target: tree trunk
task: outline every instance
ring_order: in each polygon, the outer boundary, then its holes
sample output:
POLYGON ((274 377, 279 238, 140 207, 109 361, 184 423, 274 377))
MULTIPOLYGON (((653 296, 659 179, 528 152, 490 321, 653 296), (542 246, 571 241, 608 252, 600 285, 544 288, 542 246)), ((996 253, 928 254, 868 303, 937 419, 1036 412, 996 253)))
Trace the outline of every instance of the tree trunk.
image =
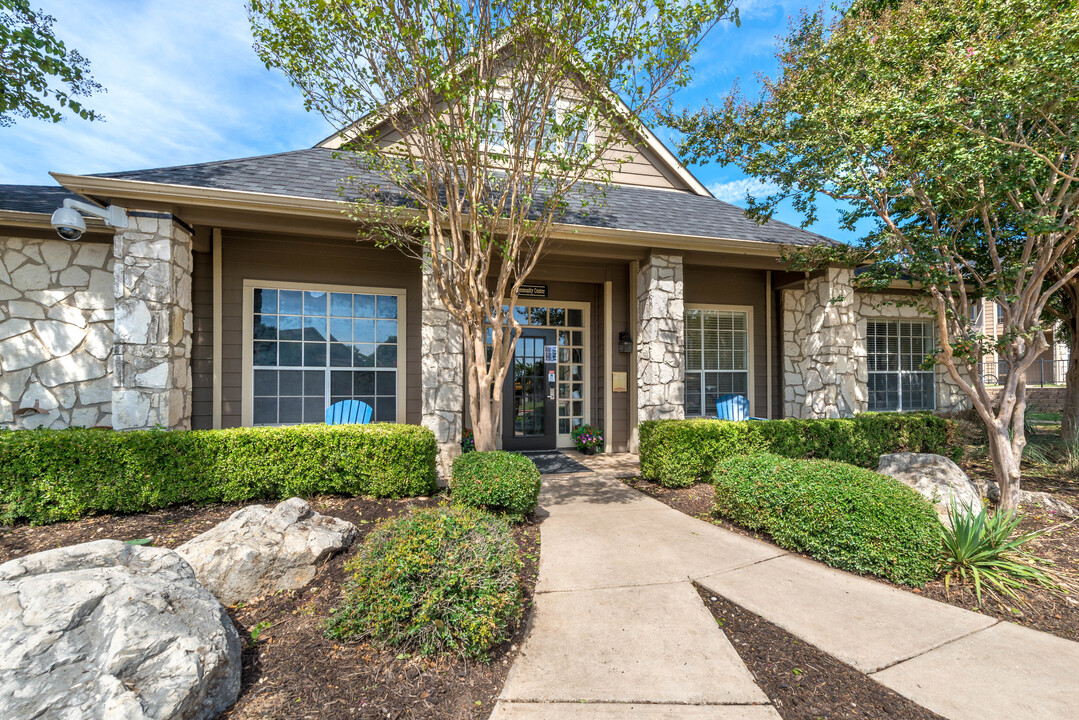
POLYGON ((1063 440, 1070 443, 1079 443, 1079 335, 1073 332, 1070 344, 1070 357, 1066 373, 1065 400, 1063 410, 1061 431, 1063 440))
MULTIPOLYGON (((469 406, 475 450, 482 452, 497 450, 499 419, 502 408, 502 396, 505 379, 505 374, 500 372, 502 363, 496 352, 488 363, 486 355, 487 347, 482 330, 473 337, 468 337, 471 333, 466 332, 466 373, 468 388, 469 406)), ((507 341, 515 344, 515 338, 507 341)), ((509 354, 512 359, 512 346, 509 354)))
POLYGON ((1062 288, 1064 314, 1068 316, 1069 360, 1065 378, 1065 400, 1062 417, 1061 434, 1066 443, 1079 443, 1079 278, 1074 278, 1062 288))
POLYGON ((1020 482, 1020 462, 1021 458, 1016 455, 1007 424, 996 424, 988 430, 988 439, 993 468, 1000 493, 1000 497, 998 501, 998 510, 1007 512, 1015 510, 1019 505, 1020 482))

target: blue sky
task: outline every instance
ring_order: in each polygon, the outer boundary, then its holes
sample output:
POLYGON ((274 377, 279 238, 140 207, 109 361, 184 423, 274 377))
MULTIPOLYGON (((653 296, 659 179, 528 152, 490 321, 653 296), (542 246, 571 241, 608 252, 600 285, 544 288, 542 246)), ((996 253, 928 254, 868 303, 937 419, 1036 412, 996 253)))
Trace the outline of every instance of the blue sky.
MULTIPOLYGON (((277 152, 312 146, 332 131, 320 115, 304 112, 300 95, 278 72, 267 70, 255 56, 243 6, 240 0, 106 0, 94 3, 72 0, 32 0, 32 4, 55 16, 57 35, 90 59, 93 75, 108 90, 88 104, 105 115, 106 121, 90 123, 70 118, 59 124, 20 119, 14 127, 0 128, 0 184, 53 184, 47 172, 90 173, 192 163, 277 152)), ((676 96, 676 105, 698 107, 707 99, 719 100, 737 78, 745 89, 753 88, 755 72, 775 73, 775 38, 785 32, 789 17, 810 6, 804 0, 742 0, 740 29, 727 23, 713 30, 696 58, 694 83, 676 96)), ((744 207, 745 192, 768 194, 760 182, 745 176, 736 168, 713 165, 690 169, 720 198, 744 207)), ((834 212, 825 208, 813 230, 840 240, 850 235, 838 229, 834 212)), ((800 217, 788 208, 776 217, 798 225, 800 217)), ((656 128, 663 140, 670 140, 670 132, 656 128)))

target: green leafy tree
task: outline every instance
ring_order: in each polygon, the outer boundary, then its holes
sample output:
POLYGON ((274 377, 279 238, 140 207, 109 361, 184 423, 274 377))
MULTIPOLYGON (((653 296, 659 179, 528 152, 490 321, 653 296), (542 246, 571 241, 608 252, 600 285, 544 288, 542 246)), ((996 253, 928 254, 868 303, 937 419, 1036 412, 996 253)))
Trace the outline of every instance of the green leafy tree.
POLYGON ((552 233, 574 213, 595 212, 614 171, 630 158, 617 149, 641 134, 645 118, 690 80, 690 57, 709 28, 734 17, 727 0, 689 0, 675 3, 619 0, 251 0, 249 11, 258 53, 267 65, 281 69, 304 94, 306 105, 343 130, 342 155, 353 160, 357 171, 342 187, 350 215, 360 224, 359 239, 398 248, 427 264, 442 302, 463 328, 466 380, 476 450, 494 450, 505 382, 520 327, 510 310, 552 233))
POLYGON ((779 50, 780 76, 763 80, 760 96, 749 100, 736 89, 719 105, 668 119, 688 136, 681 149, 692 160, 716 159, 774 183, 780 190, 749 208, 756 218, 767 218, 786 199, 811 223, 816 219, 821 195, 841 201, 843 225, 852 229, 868 217, 876 228, 854 247, 823 252, 803 262, 873 262, 864 282, 877 287, 896 278, 912 278, 923 293, 917 299, 935 318, 939 348, 934 357, 967 395, 987 429, 1003 508, 1018 504, 1026 406, 1025 373, 1047 346, 1044 317, 1050 299, 1079 273, 1079 267, 1066 265, 1079 233, 1079 74, 1079 3, 1038 0, 907 0, 859 3, 830 21, 819 12, 798 19, 779 50), (986 297, 1002 307, 1006 329, 1002 338, 987 338, 970 320, 977 299, 986 297), (998 401, 988 394, 976 364, 993 350, 1011 367, 998 401))
POLYGON ((64 108, 86 120, 101 120, 101 115, 85 107, 76 98, 89 96, 103 89, 89 74, 89 61, 73 49, 69 49, 53 32, 54 17, 31 8, 28 0, 0 0, 0 127, 13 125, 16 117, 33 118, 60 122, 64 108))

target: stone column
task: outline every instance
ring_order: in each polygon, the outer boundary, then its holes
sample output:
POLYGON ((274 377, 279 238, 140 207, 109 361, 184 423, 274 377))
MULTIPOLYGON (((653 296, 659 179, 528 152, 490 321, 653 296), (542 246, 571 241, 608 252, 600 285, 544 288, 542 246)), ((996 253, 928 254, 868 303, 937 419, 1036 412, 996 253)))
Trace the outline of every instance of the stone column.
POLYGON ((422 424, 434 432, 439 446, 439 475, 444 481, 449 479, 453 459, 460 453, 463 427, 464 387, 463 334, 460 325, 446 309, 442 302, 430 269, 425 267, 423 271, 421 323, 421 387, 422 424))
POLYGON ((150 428, 189 429, 191 413, 191 370, 192 324, 191 272, 192 268, 191 232, 168 213, 131 212, 129 228, 117 231, 114 240, 114 281, 113 426, 117 429, 146 429, 150 428))
POLYGON ((667 255, 653 255, 638 273, 637 292, 638 315, 637 342, 637 377, 638 421, 684 418, 684 299, 683 262, 681 256, 667 255))
POLYGON ((784 327, 784 404, 786 416, 798 418, 832 418, 847 417, 864 408, 864 398, 859 398, 858 381, 857 342, 858 315, 851 269, 829 268, 821 276, 809 279, 804 290, 788 290, 783 293, 784 327))

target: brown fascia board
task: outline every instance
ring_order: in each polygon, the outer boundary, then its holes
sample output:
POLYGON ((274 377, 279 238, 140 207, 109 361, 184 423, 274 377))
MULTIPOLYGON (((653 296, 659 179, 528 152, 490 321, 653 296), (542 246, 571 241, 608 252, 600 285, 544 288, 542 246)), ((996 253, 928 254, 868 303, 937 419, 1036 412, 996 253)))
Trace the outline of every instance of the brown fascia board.
MULTIPOLYGON (((204 206, 222 209, 335 220, 350 222, 344 215, 345 202, 340 201, 244 191, 159 183, 127 179, 50 173, 62 186, 76 194, 110 202, 145 202, 157 207, 174 207, 188 205, 204 206)), ((778 257, 784 246, 777 243, 730 238, 723 238, 611 228, 599 228, 571 225, 556 225, 551 238, 656 248, 778 257)))

